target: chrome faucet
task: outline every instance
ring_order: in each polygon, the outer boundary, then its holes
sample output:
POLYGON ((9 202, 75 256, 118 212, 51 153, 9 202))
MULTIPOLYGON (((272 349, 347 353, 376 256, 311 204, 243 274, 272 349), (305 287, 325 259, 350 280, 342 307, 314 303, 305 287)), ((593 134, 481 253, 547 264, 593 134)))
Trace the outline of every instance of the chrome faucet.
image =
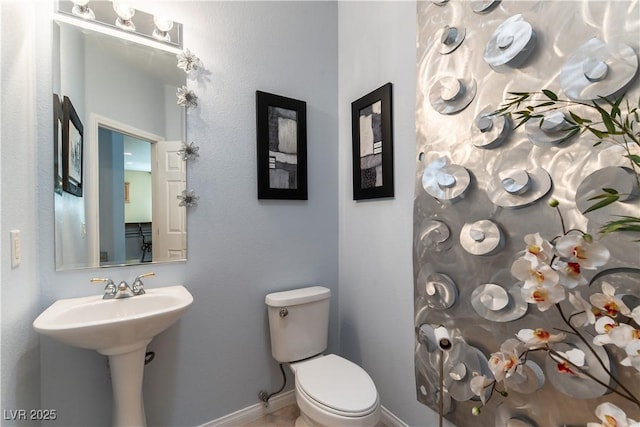
POLYGON ((117 288, 115 284, 111 279, 107 278, 92 278, 89 282, 96 283, 106 283, 104 291, 103 299, 111 299, 115 298, 117 292, 117 288))
POLYGON ((104 291, 103 299, 122 299, 144 294, 145 292, 143 284, 141 279, 147 277, 153 276, 156 274, 152 272, 143 274, 136 277, 131 287, 125 281, 121 281, 117 288, 115 284, 110 278, 93 278, 89 281, 93 283, 106 283, 104 291))
POLYGON ((151 272, 143 274, 142 274, 136 277, 131 287, 132 291, 134 295, 140 295, 145 294, 145 292, 143 283, 141 279, 143 278, 150 277, 155 275, 155 273, 151 272))
POLYGON ((119 299, 133 297, 135 294, 126 282, 127 281, 121 281, 114 296, 113 295, 113 299, 119 299))

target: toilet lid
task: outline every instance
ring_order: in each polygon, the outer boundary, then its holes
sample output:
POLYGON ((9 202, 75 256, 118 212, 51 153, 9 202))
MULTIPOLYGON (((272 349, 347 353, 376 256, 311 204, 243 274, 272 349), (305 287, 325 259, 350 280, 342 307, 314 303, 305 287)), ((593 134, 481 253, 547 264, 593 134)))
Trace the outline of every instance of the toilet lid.
POLYGON ((375 408, 378 398, 377 390, 371 378, 360 366, 340 357, 332 354, 302 363, 297 367, 295 376, 297 385, 307 396, 325 407, 344 413, 360 414, 369 412, 375 408))

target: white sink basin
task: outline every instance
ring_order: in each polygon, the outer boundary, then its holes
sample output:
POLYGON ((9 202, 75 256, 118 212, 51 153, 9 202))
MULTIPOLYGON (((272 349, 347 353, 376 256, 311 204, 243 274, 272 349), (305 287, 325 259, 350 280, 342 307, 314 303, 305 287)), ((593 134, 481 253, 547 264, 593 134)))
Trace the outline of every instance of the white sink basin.
POLYGON ((94 350, 107 355, 127 352, 134 348, 147 345, 153 337, 166 329, 179 319, 193 301, 192 295, 181 285, 168 287, 147 289, 145 294, 123 299, 102 299, 102 295, 58 300, 37 317, 33 324, 36 331, 72 346, 94 350))
POLYGON ((145 294, 121 299, 102 299, 102 295, 58 300, 37 317, 33 324, 36 331, 69 345, 82 348, 95 350, 109 357, 114 400, 112 426, 119 427, 146 426, 142 392, 143 374, 147 344, 157 335, 176 322, 193 302, 193 297, 184 286, 172 286, 168 287, 147 289, 145 294))

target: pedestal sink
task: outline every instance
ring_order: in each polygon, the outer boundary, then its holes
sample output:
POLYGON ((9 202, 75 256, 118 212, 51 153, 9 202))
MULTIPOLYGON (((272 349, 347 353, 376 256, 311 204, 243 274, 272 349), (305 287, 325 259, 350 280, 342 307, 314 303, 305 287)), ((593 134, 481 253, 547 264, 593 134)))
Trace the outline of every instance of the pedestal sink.
POLYGON ((113 419, 113 426, 146 426, 142 395, 142 384, 146 347, 153 337, 166 329, 179 319, 193 301, 192 295, 182 286, 170 286, 170 287, 147 289, 145 294, 128 298, 103 300, 101 295, 58 300, 38 316, 33 324, 34 330, 71 346, 94 350, 109 357, 114 398, 113 419))

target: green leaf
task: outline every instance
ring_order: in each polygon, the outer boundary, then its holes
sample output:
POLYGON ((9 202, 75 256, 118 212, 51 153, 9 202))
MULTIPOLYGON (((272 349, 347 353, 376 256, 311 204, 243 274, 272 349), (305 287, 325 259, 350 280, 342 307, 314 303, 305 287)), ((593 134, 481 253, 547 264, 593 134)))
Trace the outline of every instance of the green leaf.
POLYGON ((635 232, 640 232, 640 219, 638 219, 638 223, 632 223, 617 221, 611 221, 606 224, 600 229, 600 233, 606 234, 606 233, 626 231, 635 232))
POLYGON ((601 199, 610 198, 613 196, 609 194, 600 194, 595 196, 594 196, 588 199, 588 201, 596 200, 601 199))
POLYGON ((553 92, 549 90, 545 89, 542 90, 542 91, 547 97, 553 101, 558 101, 558 96, 553 92))
POLYGON ((602 190, 606 192, 607 193, 615 195, 619 194, 618 191, 612 188, 603 188, 602 190))
POLYGON ((604 195, 599 195, 601 196, 597 196, 590 199, 588 200, 593 200, 597 199, 602 198, 602 200, 586 209, 583 213, 584 214, 600 209, 611 204, 615 202, 619 199, 619 196, 615 195, 613 195, 602 197, 604 195))
POLYGON ((496 110, 489 114, 489 116, 493 116, 500 115, 509 109, 506 107, 504 107, 497 110, 496 110))
POLYGON ((625 155, 625 157, 629 158, 631 162, 635 163, 636 165, 640 166, 640 155, 630 154, 632 155, 625 155))
POLYGON ((604 124, 606 128, 608 133, 614 134, 616 131, 615 125, 608 112, 601 107, 601 106, 594 102, 593 104, 600 113, 604 124))
POLYGON ((611 112, 611 116, 613 117, 622 115, 619 107, 623 99, 625 99, 624 95, 622 96, 620 96, 612 106, 611 112))
POLYGON ((609 222, 624 223, 640 223, 640 217, 635 217, 623 215, 614 215, 617 217, 623 219, 612 221, 609 222))
POLYGON ((585 119, 582 118, 576 114, 570 111, 569 113, 571 117, 576 123, 581 125, 585 123, 585 119))
POLYGON ((523 125, 533 117, 528 115, 523 119, 520 120, 514 128, 515 129, 516 129, 523 125))
POLYGON ((540 104, 535 105, 534 108, 538 108, 550 106, 556 105, 556 103, 551 101, 547 101, 540 104))
POLYGON ((606 132, 595 129, 591 127, 587 127, 589 131, 595 135, 597 137, 601 139, 605 139, 608 135, 606 132))
POLYGON ((603 122, 606 128, 609 133, 616 133, 616 129, 612 119, 611 118, 608 114, 602 114, 602 116, 603 122))

